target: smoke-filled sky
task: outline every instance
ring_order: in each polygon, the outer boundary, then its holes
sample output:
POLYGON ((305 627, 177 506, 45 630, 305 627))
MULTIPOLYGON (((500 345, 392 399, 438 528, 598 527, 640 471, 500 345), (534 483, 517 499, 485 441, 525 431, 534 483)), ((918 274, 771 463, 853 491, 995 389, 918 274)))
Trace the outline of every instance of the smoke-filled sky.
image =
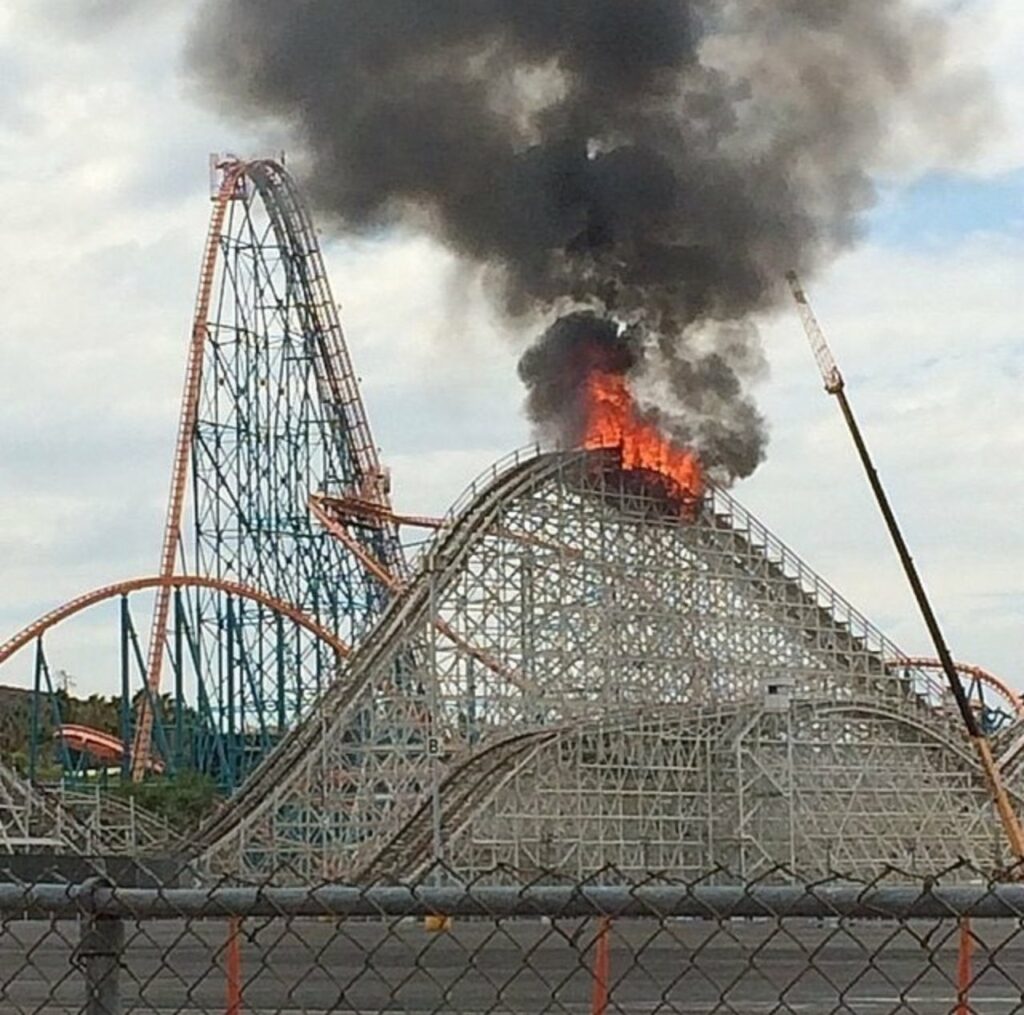
POLYGON ((951 156, 973 150, 994 118, 986 82, 956 65, 951 27, 905 0, 763 0, 759 4, 716 0, 313 0, 294 6, 271 0, 210 0, 202 5, 188 46, 188 66, 215 109, 247 123, 278 124, 299 158, 299 170, 325 222, 344 232, 403 226, 424 231, 485 273, 508 316, 555 323, 522 363, 530 414, 544 437, 574 446, 588 364, 603 355, 618 323, 631 370, 663 428, 727 482, 751 474, 765 455, 766 428, 748 389, 764 365, 754 314, 779 304, 787 268, 809 275, 855 239, 876 196, 870 173, 882 166, 887 135, 902 118, 932 131, 951 156))
MULTIPOLYGON (((696 174, 686 216, 663 221, 665 243, 743 252, 748 207, 797 209, 781 226, 786 254, 752 251, 756 293, 777 260, 797 260, 847 376, 852 396, 957 655, 999 671, 1021 687, 1024 536, 1013 511, 1024 493, 1024 424, 1021 420, 1024 151, 1024 17, 1016 0, 928 1, 912 9, 947 12, 952 26, 946 48, 930 29, 895 51, 864 27, 871 12, 888 12, 878 24, 906 41, 903 3, 730 4, 732 36, 702 29, 660 39, 664 66, 690 81, 693 125, 741 115, 716 166, 734 168, 755 149, 771 154, 779 130, 794 132, 790 148, 732 182, 742 202, 714 212, 712 179, 696 174), (850 7, 859 30, 817 49, 792 41, 830 28, 800 23, 800 9, 834 13, 850 7), (872 68, 876 76, 836 95, 785 81, 811 64, 822 72, 872 68), (767 62, 758 72, 773 88, 735 96, 714 73, 767 62), (743 43, 764 35, 750 11, 787 12, 769 47, 743 43), (806 102, 827 100, 824 126, 808 133, 806 102), (987 107, 973 84, 979 67, 990 75, 994 104, 987 107), (839 114, 867 118, 839 136, 832 129, 839 114), (852 165, 853 175, 820 172, 829 165, 852 165), (841 148, 846 137, 861 139, 855 157, 841 148), (800 192, 777 195, 780 174, 800 192), (700 64, 684 56, 699 38, 700 64)), ((297 109, 274 108, 252 79, 275 69, 235 66, 263 12, 316 6, 246 3, 253 17, 216 73, 198 74, 194 63, 217 38, 215 25, 195 36, 201 3, 10 0, 0 8, 0 270, 5 296, 0 377, 0 636, 85 589, 156 568, 190 313, 208 212, 206 157, 213 150, 258 154, 286 147, 296 171, 313 171, 332 153, 312 149, 297 109)), ((758 341, 723 313, 693 347, 684 315, 705 313, 708 302, 660 283, 653 302, 605 299, 608 276, 630 289, 636 243, 617 215, 610 244, 589 215, 561 222, 556 236, 537 238, 535 204, 491 248, 473 248, 455 211, 384 173, 359 195, 332 192, 345 180, 315 173, 329 269, 372 420, 403 509, 440 512, 480 469, 530 436, 517 367, 521 354, 554 318, 579 306, 634 321, 638 307, 652 349, 667 332, 685 384, 707 369, 706 352, 720 352, 771 433, 765 462, 735 489, 738 497, 908 651, 927 651, 926 641, 834 406, 823 393, 794 312, 757 313, 758 341), (522 259, 569 248, 565 263, 520 276, 522 259), (667 304, 679 320, 645 316, 667 304)), ((542 67, 531 76, 518 42, 487 81, 488 95, 529 97, 525 109, 497 108, 495 115, 526 120, 578 116, 580 137, 604 139, 563 155, 582 167, 582 207, 599 210, 607 187, 597 171, 623 137, 638 145, 653 127, 617 94, 587 122, 566 82, 542 67)), ((329 144, 340 145, 353 116, 399 100, 384 84, 384 57, 411 73, 398 31, 383 33, 369 91, 321 72, 316 79, 345 107, 329 144)), ((96 648, 113 630, 109 615, 94 615, 53 641, 54 664, 72 670, 82 690, 116 690, 96 648)), ((710 139, 673 130, 646 147, 671 165, 709 166, 710 139)), ((515 164, 518 136, 499 134, 492 144, 515 164)), ((336 43, 327 35, 306 70, 313 75, 336 43)), ((667 397, 660 373, 643 390, 661 405, 667 397)), ((480 3, 465 9, 518 11, 527 5, 480 3)), ((0 681, 28 682, 26 659, 0 681)), ((465 185, 472 194, 481 184, 467 160, 465 185)), ((500 204, 508 189, 491 175, 492 198, 500 204)), ((366 126, 368 144, 382 138, 377 123, 366 126)), ((426 187, 423 165, 407 179, 426 187)), ((548 32, 545 53, 564 43, 548 32)), ((481 31, 467 23, 467 47, 481 31)))

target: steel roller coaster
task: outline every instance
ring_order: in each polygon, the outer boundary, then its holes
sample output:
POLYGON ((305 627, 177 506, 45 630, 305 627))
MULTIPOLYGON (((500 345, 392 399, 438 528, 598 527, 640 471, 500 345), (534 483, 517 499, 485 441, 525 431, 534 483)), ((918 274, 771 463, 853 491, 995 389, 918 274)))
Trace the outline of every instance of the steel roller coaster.
MULTIPOLYGON (((0 664, 34 645, 35 708, 53 684, 44 636, 72 617, 104 602, 117 603, 122 720, 117 735, 59 723, 66 768, 88 755, 119 765, 123 779, 194 768, 215 776, 231 798, 192 843, 199 867, 211 872, 299 879, 400 876, 440 860, 463 876, 500 864, 536 873, 556 868, 587 878, 604 869, 698 874, 715 866, 749 878, 782 863, 820 872, 906 862, 934 869, 963 854, 983 863, 1000 852, 985 787, 930 660, 905 655, 725 492, 710 485, 700 502, 682 514, 646 476, 625 470, 615 451, 519 452, 496 464, 440 520, 396 513, 359 394, 309 215, 280 161, 217 159, 211 221, 201 269, 158 574, 107 585, 52 611, 0 645, 0 664), (434 530, 416 558, 406 558, 398 532, 408 524, 434 530), (131 603, 149 594, 150 640, 144 645, 131 603)), ((0 816, 13 841, 82 843, 84 816, 0 769, 0 816)), ((1020 698, 990 673, 963 665, 971 698, 1015 794, 1023 748, 1020 698)))
MULTIPOLYGON (((32 625, 0 649, 0 661, 28 642, 36 643, 35 701, 43 700, 54 684, 41 636, 70 613, 112 596, 120 600, 121 725, 118 764, 136 780, 152 769, 193 768, 213 774, 230 793, 281 735, 308 710, 335 673, 336 655, 378 615, 389 594, 351 551, 310 516, 310 494, 353 495, 387 507, 387 475, 381 467, 351 366, 313 225, 289 174, 276 160, 214 160, 213 204, 190 340, 159 571, 152 579, 137 579, 101 590, 32 625), (127 594, 154 588, 148 647, 143 647, 127 594)), ((400 575, 405 564, 394 524, 350 525, 349 542, 400 575)), ((66 768, 82 740, 62 743, 66 768)))

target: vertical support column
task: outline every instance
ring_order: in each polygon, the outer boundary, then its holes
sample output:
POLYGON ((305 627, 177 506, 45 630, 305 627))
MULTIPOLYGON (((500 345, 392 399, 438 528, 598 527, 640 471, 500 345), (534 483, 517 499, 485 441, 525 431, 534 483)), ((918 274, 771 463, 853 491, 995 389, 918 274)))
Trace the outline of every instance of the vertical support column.
MULTIPOLYGON (((253 698, 251 705, 258 722, 260 733, 259 751, 257 760, 268 752, 275 742, 269 730, 272 703, 267 700, 268 692, 266 677, 270 670, 269 662, 267 658, 268 640, 266 636, 267 620, 267 612, 265 606, 261 603, 256 606, 255 647, 257 658, 254 666, 247 653, 245 640, 240 630, 240 649, 245 660, 245 671, 253 698)), ((254 763, 246 753, 246 776, 254 763)), ((242 727, 247 727, 247 721, 243 716, 242 727)))
POLYGON ((733 751, 735 767, 736 789, 736 805, 737 861, 738 865, 736 873, 742 878, 748 877, 748 871, 746 861, 746 819, 744 783, 745 777, 742 752, 742 733, 736 737, 733 751))
MULTIPOLYGON (((323 644, 320 639, 315 639, 313 646, 314 661, 313 665, 314 673, 314 684, 313 688, 314 700, 319 700, 324 687, 323 674, 323 644)), ((313 598, 310 611, 313 616, 319 619, 322 615, 319 592, 319 583, 313 583, 311 589, 313 598)))
POLYGON ((176 773, 185 770, 188 766, 188 760, 184 753, 184 689, 183 682, 184 665, 183 612, 182 591, 179 587, 174 589, 174 729, 173 766, 176 773))
POLYGON ((592 995, 591 1015, 605 1015, 608 1009, 610 970, 610 939, 611 919, 607 917, 600 917, 595 945, 594 967, 593 971, 594 979, 592 995))
POLYGON ((120 605, 120 708, 119 723, 122 746, 121 773, 122 782, 128 782, 131 777, 131 760, 133 741, 131 718, 130 639, 131 628, 127 595, 122 595, 120 605))
POLYGON ((476 661, 471 655, 466 661, 467 670, 466 715, 467 719, 466 724, 465 736, 468 745, 475 746, 479 738, 477 708, 476 661))
MULTIPOLYGON (((439 706, 438 670, 436 652, 436 642, 438 631, 438 622, 436 598, 436 574, 431 560, 429 572, 428 628, 429 634, 427 659, 428 705, 427 740, 428 768, 431 787, 431 818, 433 863, 432 880, 434 884, 441 884, 444 877, 441 868, 444 854, 440 784, 442 769, 440 762, 441 744, 441 731, 438 724, 439 706)), ((424 923, 425 929, 429 931, 448 931, 453 920, 446 914, 437 913, 427 916, 424 923)), ((416 693, 412 683, 406 693, 416 693)))
POLYGON ((439 761, 441 748, 438 721, 439 712, 438 675, 436 652, 437 625, 436 588, 435 574, 432 567, 429 577, 429 599, 428 612, 430 633, 428 659, 429 716, 427 734, 427 747, 431 785, 431 809, 432 849, 435 868, 434 875, 436 879, 440 878, 439 862, 443 860, 443 841, 440 790, 441 768, 439 761))
MULTIPOLYGON (((147 729, 146 733, 147 747, 147 763, 141 767, 136 764, 137 758, 133 755, 131 760, 132 768, 132 777, 140 779, 154 767, 151 765, 153 740, 155 735, 157 751, 169 767, 173 767, 170 748, 159 694, 154 692, 147 678, 146 662, 129 611, 125 609, 124 620, 133 657, 141 676, 141 693, 146 699, 147 729)), ((132 752, 138 751, 139 731, 136 727, 132 745, 132 752)), ((139 715, 137 708, 134 714, 139 715)))
POLYGON ((972 938, 970 918, 965 916, 959 919, 959 943, 957 977, 957 1005, 955 1009, 956 1015, 971 1015, 972 1010, 969 1000, 969 989, 972 975, 971 968, 972 938))
POLYGON ((229 761, 228 775, 229 785, 232 791, 237 784, 239 770, 238 745, 236 735, 235 715, 236 695, 236 643, 234 597, 228 596, 226 602, 226 627, 225 642, 226 690, 222 704, 225 714, 225 733, 227 741, 227 753, 229 761))
POLYGON ((40 723, 39 712, 42 689, 42 663, 43 657, 42 638, 37 639, 34 671, 33 696, 31 714, 29 765, 29 779, 32 784, 36 783, 40 732, 40 723))
POLYGON ((242 1015, 242 981, 241 958, 241 917, 233 916, 229 919, 228 930, 228 937, 225 956, 226 974, 226 1004, 225 1015, 242 1015))
POLYGON ((795 772, 796 768, 794 756, 792 710, 792 698, 787 703, 785 718, 787 765, 787 795, 788 817, 789 855, 790 881, 795 881, 797 865, 796 831, 797 827, 797 791, 795 783, 795 772))
MULTIPOLYGON (((711 869, 720 862, 716 853, 716 836, 715 807, 716 795, 714 791, 713 773, 714 753, 711 737, 706 732, 701 734, 701 740, 703 746, 705 773, 704 801, 707 815, 706 836, 706 853, 704 858, 706 869, 711 869)), ((701 749, 699 741, 695 753, 699 753, 701 749)))
POLYGON ((303 661, 302 630, 299 625, 294 625, 293 632, 294 652, 293 660, 294 674, 293 692, 294 698, 291 715, 296 718, 303 713, 305 702, 302 677, 303 661))
POLYGON ((276 647, 276 702, 277 720, 276 738, 280 739, 284 734, 287 728, 286 693, 285 637, 283 616, 278 612, 275 617, 276 647))
POLYGON ((82 1015, 122 1015, 122 1006, 119 985, 119 973, 124 946, 124 924, 120 918, 106 916, 89 913, 82 918, 79 956, 85 982, 85 998, 82 1015))
MULTIPOLYGON (((55 733, 63 724, 64 714, 59 693, 53 682, 45 652, 42 638, 37 639, 36 677, 41 691, 44 680, 46 693, 50 708, 52 725, 55 733)), ((63 737, 56 737, 56 741, 63 777, 73 772, 76 768, 72 764, 70 751, 66 742, 63 737)))

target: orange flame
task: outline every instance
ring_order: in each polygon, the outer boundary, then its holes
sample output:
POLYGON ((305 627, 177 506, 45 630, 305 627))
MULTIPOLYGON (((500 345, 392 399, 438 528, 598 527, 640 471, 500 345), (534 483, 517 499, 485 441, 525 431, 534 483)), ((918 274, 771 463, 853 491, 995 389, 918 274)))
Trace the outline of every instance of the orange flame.
POLYGON ((667 480, 674 494, 683 498, 700 498, 704 487, 702 469, 697 455, 672 443, 651 423, 641 418, 623 375, 594 370, 587 379, 586 423, 583 446, 588 449, 615 448, 620 450, 622 468, 626 470, 643 470, 657 473, 667 480))

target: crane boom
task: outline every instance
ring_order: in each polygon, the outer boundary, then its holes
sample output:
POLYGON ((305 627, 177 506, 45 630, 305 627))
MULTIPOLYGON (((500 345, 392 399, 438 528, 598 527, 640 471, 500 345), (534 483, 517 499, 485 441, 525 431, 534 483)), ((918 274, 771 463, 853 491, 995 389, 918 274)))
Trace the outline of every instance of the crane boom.
POLYGON ((869 452, 845 392, 845 383, 796 273, 790 270, 787 276, 801 319, 828 393, 836 397, 902 565, 933 643, 968 736, 978 757, 988 788, 1013 854, 1018 863, 1024 861, 1024 830, 1010 800, 988 742, 970 705, 955 664, 869 452))
POLYGON ((790 270, 786 276, 807 336, 824 382, 825 390, 831 394, 836 394, 846 385, 828 345, 825 335, 809 303, 808 299, 796 272, 790 270))

